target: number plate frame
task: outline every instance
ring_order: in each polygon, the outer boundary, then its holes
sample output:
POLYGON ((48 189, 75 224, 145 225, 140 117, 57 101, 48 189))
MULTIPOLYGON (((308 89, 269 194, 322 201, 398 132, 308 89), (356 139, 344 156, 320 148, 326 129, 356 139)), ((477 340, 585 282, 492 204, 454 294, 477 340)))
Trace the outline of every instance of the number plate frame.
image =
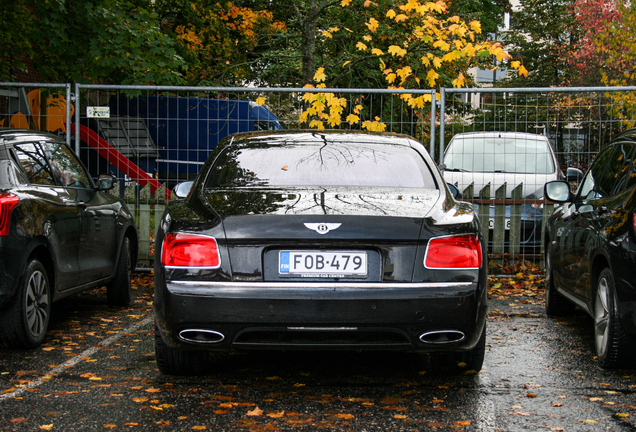
POLYGON ((348 250, 344 251, 332 250, 317 251, 315 250, 280 250, 278 256, 278 275, 283 276, 322 278, 357 277, 367 277, 369 260, 366 251, 360 251, 348 250))
MULTIPOLYGON (((506 218, 505 221, 505 229, 506 231, 510 230, 511 223, 511 219, 510 218, 506 218)), ((495 223, 495 218, 489 218, 489 229, 494 229, 495 223)))

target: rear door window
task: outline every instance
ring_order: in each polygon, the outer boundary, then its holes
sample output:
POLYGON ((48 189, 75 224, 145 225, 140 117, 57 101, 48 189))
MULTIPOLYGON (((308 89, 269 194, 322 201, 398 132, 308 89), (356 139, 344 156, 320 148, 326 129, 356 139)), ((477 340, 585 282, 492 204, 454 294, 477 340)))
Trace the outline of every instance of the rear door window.
POLYGON ((92 187, 87 174, 76 157, 67 146, 61 143, 49 142, 39 142, 37 143, 30 143, 18 144, 14 146, 16 154, 23 168, 27 175, 29 183, 41 185, 86 188, 92 187))
POLYGON ((593 164, 580 187, 580 197, 583 199, 595 199, 612 196, 621 192, 625 189, 627 185, 636 183, 636 179, 632 176, 634 167, 633 157, 634 145, 627 143, 622 143, 608 148, 600 153, 593 164))
POLYGON ((27 176, 29 183, 39 185, 55 186, 56 182, 54 176, 45 156, 45 149, 38 143, 25 143, 25 144, 14 145, 15 152, 27 176))
POLYGON ((53 173, 57 181, 61 186, 75 188, 89 188, 91 185, 87 174, 75 156, 66 145, 58 143, 45 143, 53 173))
POLYGON ((614 167, 610 166, 610 171, 614 169, 614 178, 615 178, 613 190, 613 194, 616 195, 636 185, 636 175, 634 172, 635 165, 634 160, 634 145, 631 143, 622 143, 617 145, 614 154, 616 155, 614 167))

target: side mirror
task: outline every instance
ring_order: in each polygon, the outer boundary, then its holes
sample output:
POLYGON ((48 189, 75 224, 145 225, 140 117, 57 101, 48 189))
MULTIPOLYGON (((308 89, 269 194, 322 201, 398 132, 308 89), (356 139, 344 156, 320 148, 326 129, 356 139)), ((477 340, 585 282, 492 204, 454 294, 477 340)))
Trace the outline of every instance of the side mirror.
POLYGON ((553 181, 545 184, 544 189, 544 196, 549 200, 555 202, 562 203, 570 201, 572 196, 569 183, 565 181, 553 181))
POLYGON ((458 188, 454 185, 450 183, 447 183, 447 186, 450 191, 452 196, 456 199, 461 199, 462 197, 461 193, 460 193, 458 188))
POLYGON ((117 183, 117 179, 114 175, 108 174, 100 174, 97 180, 97 190, 104 191, 110 190, 114 188, 117 183))
POLYGON ((173 191, 176 196, 181 199, 185 199, 189 194, 192 188, 194 182, 192 181, 186 181, 184 182, 179 183, 174 187, 173 191))
POLYGON ((584 174, 581 170, 572 167, 568 167, 567 170, 566 177, 566 181, 569 182, 578 182, 583 178, 584 174))

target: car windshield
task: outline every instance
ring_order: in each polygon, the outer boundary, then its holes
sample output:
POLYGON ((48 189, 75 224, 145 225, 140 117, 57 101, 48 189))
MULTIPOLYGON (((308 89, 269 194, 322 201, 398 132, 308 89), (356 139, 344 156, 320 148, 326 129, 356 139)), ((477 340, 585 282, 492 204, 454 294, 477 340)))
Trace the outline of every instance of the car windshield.
POLYGON ((407 146, 383 144, 343 143, 325 142, 321 143, 295 143, 280 145, 268 145, 261 143, 255 146, 230 147, 221 154, 210 171, 206 181, 206 188, 242 187, 313 186, 341 186, 429 188, 436 189, 436 183, 429 167, 421 155, 415 150, 407 146))
POLYGON ((539 174, 549 174, 554 172, 555 168, 547 142, 544 140, 525 137, 455 137, 449 145, 444 161, 447 170, 452 171, 483 172, 524 173, 539 174))

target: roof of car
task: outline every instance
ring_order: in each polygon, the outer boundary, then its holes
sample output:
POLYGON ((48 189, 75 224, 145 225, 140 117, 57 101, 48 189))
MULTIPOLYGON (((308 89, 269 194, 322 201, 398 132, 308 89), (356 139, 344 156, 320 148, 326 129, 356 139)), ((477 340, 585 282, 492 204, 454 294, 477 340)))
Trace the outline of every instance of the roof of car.
POLYGON ((342 141, 358 142, 357 138, 362 140, 359 142, 380 142, 405 145, 410 145, 417 140, 408 135, 389 132, 381 132, 350 130, 304 130, 290 130, 260 131, 236 133, 225 138, 223 141, 238 142, 252 139, 253 138, 270 137, 274 140, 284 141, 288 144, 290 141, 299 142, 324 142, 324 139, 337 138, 342 141))
POLYGON ((532 133, 523 132, 505 131, 483 131, 479 132, 464 132, 455 134, 453 138, 459 137, 463 138, 468 137, 478 138, 479 137, 513 137, 531 139, 547 139, 544 135, 532 133))
POLYGON ((16 142, 31 141, 53 140, 60 141, 61 139, 59 136, 46 132, 24 129, 0 127, 0 146, 5 146, 8 144, 16 142))
POLYGON ((610 142, 611 143, 615 143, 613 142, 620 141, 629 140, 636 141, 636 128, 631 128, 621 132, 613 138, 610 142))

